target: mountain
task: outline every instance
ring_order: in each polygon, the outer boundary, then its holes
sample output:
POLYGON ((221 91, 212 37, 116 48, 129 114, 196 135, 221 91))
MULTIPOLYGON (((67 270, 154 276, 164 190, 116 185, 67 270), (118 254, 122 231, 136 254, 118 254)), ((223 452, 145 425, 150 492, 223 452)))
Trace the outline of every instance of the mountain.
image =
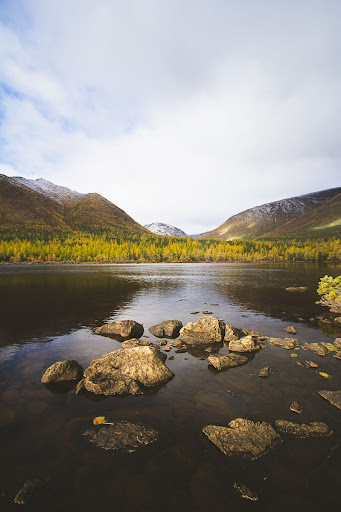
POLYGON ((180 229, 176 227, 167 224, 156 222, 155 223, 144 225, 144 227, 154 234, 157 234, 165 236, 180 237, 187 237, 186 233, 180 229))
POLYGON ((20 177, 10 177, 0 174, 0 230, 5 231, 24 230, 44 232, 48 233, 66 231, 87 231, 91 232, 121 230, 137 233, 146 233, 149 232, 118 207, 97 193, 81 194, 65 187, 61 187, 42 179, 30 180, 20 177))
POLYGON ((269 203, 246 210, 231 217, 220 226, 214 230, 203 234, 200 238, 218 238, 226 240, 230 240, 238 238, 251 239, 262 237, 282 236, 293 234, 298 230, 302 236, 309 236, 309 233, 313 232, 315 236, 327 236, 335 233, 335 228, 340 220, 340 209, 339 211, 340 198, 337 198, 341 192, 341 187, 331 189, 303 195, 269 203), (333 213, 328 216, 328 203, 333 200, 333 213), (318 219, 324 219, 323 230, 318 231, 318 219), (311 213, 321 207, 320 213, 313 217, 311 213))

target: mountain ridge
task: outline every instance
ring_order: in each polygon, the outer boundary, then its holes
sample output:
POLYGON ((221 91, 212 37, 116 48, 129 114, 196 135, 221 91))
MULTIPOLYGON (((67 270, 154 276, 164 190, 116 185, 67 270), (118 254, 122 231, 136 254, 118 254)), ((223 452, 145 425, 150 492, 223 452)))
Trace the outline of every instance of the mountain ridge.
POLYGON ((171 225, 163 223, 158 222, 154 222, 154 223, 144 225, 144 227, 154 234, 165 236, 181 237, 185 237, 189 236, 182 230, 181 229, 171 225))

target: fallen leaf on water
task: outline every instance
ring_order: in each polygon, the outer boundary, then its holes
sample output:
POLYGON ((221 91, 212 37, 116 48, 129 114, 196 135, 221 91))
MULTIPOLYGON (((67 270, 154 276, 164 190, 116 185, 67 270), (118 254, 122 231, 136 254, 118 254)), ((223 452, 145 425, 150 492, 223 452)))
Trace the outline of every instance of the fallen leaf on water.
POLYGON ((291 357, 297 357, 297 354, 293 353, 292 352, 291 357))
POLYGON ((98 425, 106 423, 106 420, 104 416, 100 416, 93 418, 93 423, 94 425, 98 425))
POLYGON ((330 378, 332 377, 328 374, 324 372, 319 372, 320 375, 325 378, 330 378))
POLYGON ((295 347, 294 350, 300 350, 300 347, 295 347))

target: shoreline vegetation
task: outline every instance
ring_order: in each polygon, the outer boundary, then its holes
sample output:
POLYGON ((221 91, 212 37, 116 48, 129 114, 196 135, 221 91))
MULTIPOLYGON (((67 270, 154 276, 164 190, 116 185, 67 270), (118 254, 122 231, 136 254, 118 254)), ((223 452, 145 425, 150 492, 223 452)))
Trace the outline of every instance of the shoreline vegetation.
POLYGON ((341 242, 339 238, 302 240, 294 239, 262 240, 248 240, 240 239, 229 241, 210 239, 177 238, 160 236, 138 235, 123 236, 112 233, 102 233, 96 234, 84 232, 52 234, 42 233, 5 233, 0 234, 0 263, 10 264, 31 263, 153 263, 238 262, 334 262, 339 262, 341 258, 341 242))

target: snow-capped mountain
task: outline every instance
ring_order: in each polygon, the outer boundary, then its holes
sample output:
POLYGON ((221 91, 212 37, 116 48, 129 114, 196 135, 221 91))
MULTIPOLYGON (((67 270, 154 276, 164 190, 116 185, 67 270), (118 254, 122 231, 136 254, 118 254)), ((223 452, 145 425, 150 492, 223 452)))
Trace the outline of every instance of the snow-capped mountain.
POLYGON ((283 226, 280 230, 284 233, 286 223, 292 222, 297 219, 320 207, 340 194, 341 188, 335 188, 313 193, 312 193, 268 203, 248 209, 229 218, 220 226, 214 230, 203 234, 200 238, 206 238, 210 237, 228 240, 238 238, 248 238, 252 239, 276 231, 283 226))
POLYGON ((82 194, 78 192, 72 190, 66 187, 56 185, 46 180, 41 178, 35 179, 29 179, 22 177, 13 177, 12 179, 17 182, 30 188, 33 190, 42 194, 61 203, 68 199, 80 199, 84 198, 86 194, 82 194))
POLYGON ((153 233, 165 236, 181 237, 185 237, 187 236, 185 232, 178 228, 167 224, 156 222, 155 223, 144 225, 144 227, 153 233))

